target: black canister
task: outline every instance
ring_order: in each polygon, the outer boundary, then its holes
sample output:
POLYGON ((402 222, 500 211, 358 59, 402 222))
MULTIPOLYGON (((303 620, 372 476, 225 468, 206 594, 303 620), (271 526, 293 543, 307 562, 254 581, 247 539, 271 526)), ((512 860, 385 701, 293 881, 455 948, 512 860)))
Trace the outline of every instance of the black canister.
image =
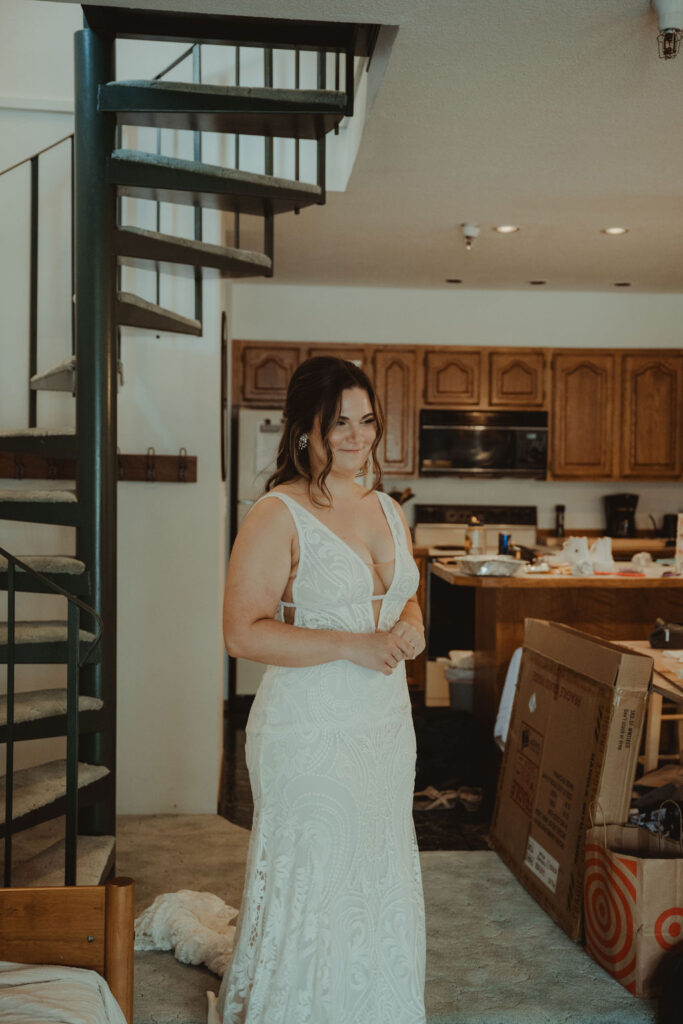
POLYGON ((498 535, 498 554, 509 554, 511 538, 511 532, 500 532, 498 535))
POLYGON ((559 504, 555 506, 555 535, 560 538, 564 538, 565 534, 565 505, 559 504))

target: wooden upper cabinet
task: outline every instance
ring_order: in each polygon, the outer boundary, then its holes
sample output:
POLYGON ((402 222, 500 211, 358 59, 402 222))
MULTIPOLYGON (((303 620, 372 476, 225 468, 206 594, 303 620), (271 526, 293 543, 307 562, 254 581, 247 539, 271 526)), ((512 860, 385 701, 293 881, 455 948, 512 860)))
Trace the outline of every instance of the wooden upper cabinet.
POLYGON ((495 408, 530 408, 543 407, 545 400, 545 355, 543 350, 531 353, 499 352, 489 352, 489 405, 495 408))
POLYGON ((478 406, 483 399, 481 384, 483 356, 481 350, 446 350, 440 351, 427 351, 425 359, 425 381, 424 400, 426 404, 458 406, 478 406))
POLYGON ((615 455, 615 358, 612 354, 574 353, 554 353, 552 363, 552 413, 550 427, 550 472, 553 477, 584 479, 610 478, 614 475, 615 455))
POLYGON ((241 350, 241 401, 246 404, 280 406, 284 404, 288 384, 291 376, 301 360, 301 351, 298 345, 248 343, 241 350))
POLYGON ((379 460, 386 474, 411 475, 415 474, 415 445, 417 430, 416 403, 416 385, 417 356, 415 349, 407 346, 395 349, 380 349, 375 352, 374 363, 374 385, 384 413, 385 429, 378 451, 379 460))
POLYGON ((305 351, 305 358, 322 355, 332 355, 353 362, 371 376, 371 356, 369 351, 363 346, 359 346, 340 344, 338 345, 318 345, 309 347, 305 351))
POLYGON ((622 355, 622 445, 621 476, 626 477, 667 479, 680 477, 682 472, 681 437, 683 429, 683 355, 637 353, 622 355))

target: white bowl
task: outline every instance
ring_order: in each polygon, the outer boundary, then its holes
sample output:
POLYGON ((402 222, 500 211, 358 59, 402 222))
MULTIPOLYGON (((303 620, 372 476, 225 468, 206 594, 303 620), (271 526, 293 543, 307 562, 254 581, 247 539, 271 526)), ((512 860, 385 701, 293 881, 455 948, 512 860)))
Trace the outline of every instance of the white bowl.
POLYGON ((465 574, 475 576, 514 576, 529 562, 506 555, 472 555, 458 559, 458 568, 465 574))

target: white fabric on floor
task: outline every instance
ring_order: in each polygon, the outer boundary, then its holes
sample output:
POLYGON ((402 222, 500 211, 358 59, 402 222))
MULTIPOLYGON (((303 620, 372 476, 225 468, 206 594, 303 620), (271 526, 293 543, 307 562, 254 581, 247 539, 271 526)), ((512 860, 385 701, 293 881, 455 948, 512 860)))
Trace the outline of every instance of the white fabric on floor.
POLYGON ((182 890, 158 896, 153 902, 135 921, 135 950, 173 950, 176 958, 181 962, 195 965, 203 963, 217 975, 222 976, 232 956, 235 928, 231 923, 239 912, 212 893, 182 890))

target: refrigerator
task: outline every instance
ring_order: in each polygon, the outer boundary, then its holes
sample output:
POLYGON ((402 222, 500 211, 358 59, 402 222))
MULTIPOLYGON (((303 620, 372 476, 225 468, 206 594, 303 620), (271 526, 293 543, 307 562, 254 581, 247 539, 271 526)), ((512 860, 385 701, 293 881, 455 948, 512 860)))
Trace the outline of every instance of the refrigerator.
MULTIPOLYGON (((240 526, 254 502, 264 493, 266 481, 274 470, 277 452, 282 432, 282 409, 259 409, 239 407, 235 411, 232 426, 233 450, 231 489, 232 498, 230 543, 231 547, 240 526)), ((266 665, 240 658, 235 659, 230 658, 228 672, 228 698, 250 696, 256 693, 265 669, 266 665)))

